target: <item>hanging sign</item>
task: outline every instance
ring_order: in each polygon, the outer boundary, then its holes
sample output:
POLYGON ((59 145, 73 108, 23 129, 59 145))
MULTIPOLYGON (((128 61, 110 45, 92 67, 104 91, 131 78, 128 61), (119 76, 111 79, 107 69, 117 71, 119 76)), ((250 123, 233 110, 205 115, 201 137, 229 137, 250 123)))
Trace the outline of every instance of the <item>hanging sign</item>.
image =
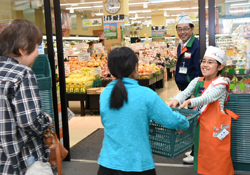
POLYGON ((105 39, 109 40, 112 39, 116 39, 118 38, 117 29, 117 23, 106 23, 104 26, 104 35, 105 39))
POLYGON ((102 26, 102 19, 101 18, 98 18, 94 19, 83 19, 82 22, 83 27, 90 26, 102 26))
POLYGON ((117 22, 125 22, 126 23, 125 19, 125 15, 121 14, 119 15, 111 15, 103 16, 103 19, 104 23, 117 22))

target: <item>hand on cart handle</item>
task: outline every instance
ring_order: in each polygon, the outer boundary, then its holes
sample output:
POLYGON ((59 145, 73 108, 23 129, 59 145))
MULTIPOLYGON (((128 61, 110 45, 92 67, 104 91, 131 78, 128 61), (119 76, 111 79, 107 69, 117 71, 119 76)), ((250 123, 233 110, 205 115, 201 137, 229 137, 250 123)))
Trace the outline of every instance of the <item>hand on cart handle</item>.
POLYGON ((173 100, 169 103, 167 104, 169 107, 176 108, 178 106, 179 102, 175 99, 173 100))
POLYGON ((180 134, 181 134, 185 131, 181 130, 177 130, 179 129, 175 130, 180 134))
POLYGON ((179 108, 180 109, 184 108, 188 109, 188 107, 191 103, 191 101, 189 100, 187 100, 183 102, 184 103, 180 105, 179 108))

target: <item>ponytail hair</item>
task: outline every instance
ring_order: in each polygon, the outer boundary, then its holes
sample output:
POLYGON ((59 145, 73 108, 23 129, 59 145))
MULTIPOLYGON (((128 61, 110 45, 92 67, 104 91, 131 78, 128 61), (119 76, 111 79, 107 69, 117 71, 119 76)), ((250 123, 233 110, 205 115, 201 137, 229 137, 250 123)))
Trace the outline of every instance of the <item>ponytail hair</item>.
POLYGON ((116 77, 117 81, 114 86, 111 94, 110 103, 110 108, 114 109, 118 109, 122 107, 125 100, 127 103, 128 99, 127 91, 122 80, 123 77, 127 77, 134 71, 135 67, 138 62, 138 59, 133 50, 127 47, 119 47, 121 48, 116 48, 109 53, 108 60, 108 67, 112 75, 116 77))

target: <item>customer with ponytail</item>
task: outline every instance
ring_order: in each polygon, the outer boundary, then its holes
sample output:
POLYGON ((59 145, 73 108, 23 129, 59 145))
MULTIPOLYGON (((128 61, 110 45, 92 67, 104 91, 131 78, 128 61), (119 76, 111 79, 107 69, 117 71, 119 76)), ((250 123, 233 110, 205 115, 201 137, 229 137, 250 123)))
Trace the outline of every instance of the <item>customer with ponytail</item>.
POLYGON ((112 81, 103 91, 100 97, 100 111, 102 123, 104 127, 104 135, 103 146, 98 161, 99 166, 98 175, 105 175, 109 174, 116 175, 130 175, 134 174, 149 175, 156 175, 149 138, 149 128, 150 120, 154 120, 166 127, 170 129, 174 129, 185 130, 189 128, 189 123, 185 116, 178 113, 173 112, 154 91, 149 88, 145 87, 139 85, 136 79, 138 78, 138 59, 134 52, 130 48, 124 47, 120 47, 111 51, 108 57, 108 66, 112 75, 116 77, 116 80, 112 81))

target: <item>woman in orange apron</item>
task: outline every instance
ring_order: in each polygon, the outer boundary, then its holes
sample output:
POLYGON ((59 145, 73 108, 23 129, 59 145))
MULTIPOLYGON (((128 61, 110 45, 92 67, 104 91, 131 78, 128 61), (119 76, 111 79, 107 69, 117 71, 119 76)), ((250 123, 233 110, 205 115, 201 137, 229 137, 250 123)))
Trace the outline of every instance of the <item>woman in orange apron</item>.
POLYGON ((218 77, 221 70, 223 69, 227 59, 226 53, 220 49, 209 45, 204 56, 204 57, 201 61, 201 70, 204 77, 196 78, 190 82, 189 86, 182 92, 178 94, 174 100, 168 106, 175 107, 179 104, 181 104, 179 108, 195 107, 194 110, 200 111, 201 115, 198 119, 195 135, 194 150, 194 169, 198 174, 209 175, 233 175, 234 173, 233 165, 230 152, 231 148, 231 117, 237 120, 239 116, 235 114, 231 111, 224 108, 229 98, 230 93, 229 88, 230 81, 228 78, 218 77), (193 94, 196 98, 185 100, 193 94))

